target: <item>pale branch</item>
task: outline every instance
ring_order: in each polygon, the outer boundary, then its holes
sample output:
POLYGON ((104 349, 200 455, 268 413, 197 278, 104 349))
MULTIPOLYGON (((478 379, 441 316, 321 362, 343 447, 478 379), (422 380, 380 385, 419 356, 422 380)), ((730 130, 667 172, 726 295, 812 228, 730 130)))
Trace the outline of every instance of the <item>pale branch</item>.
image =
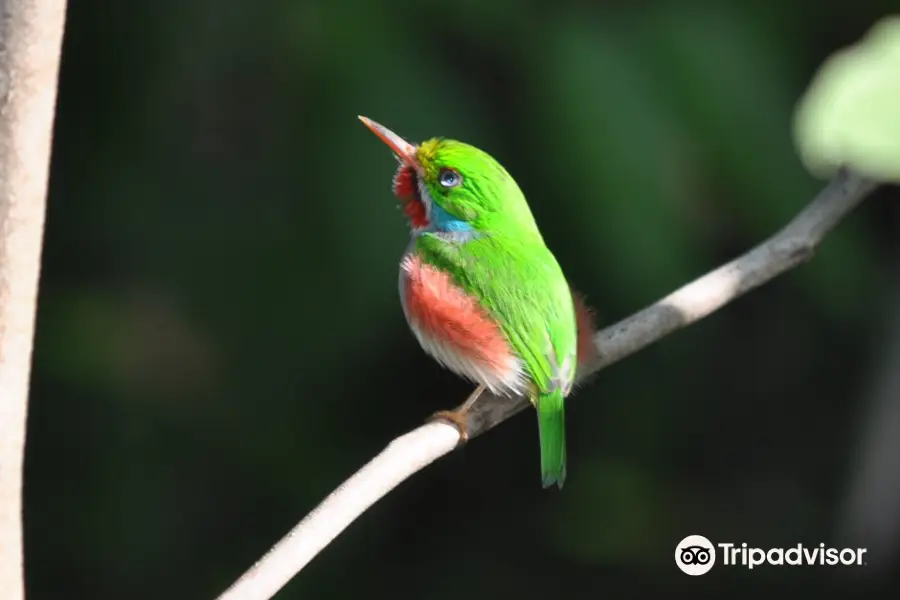
POLYGON ((26 430, 27 405, 48 176, 58 74, 66 5, 65 0, 0 0, 0 594, 6 600, 21 600, 24 596, 22 538, 22 471, 26 430))
MULTIPOLYGON (((780 231, 745 254, 692 282, 630 317, 597 333, 595 339, 599 358, 576 374, 579 381, 680 329, 703 318, 751 290, 811 258, 824 237, 877 187, 877 183, 848 172, 840 172, 801 213, 780 231)), ((358 516, 397 485, 420 469, 459 446, 459 432, 449 424, 434 421, 396 439, 380 454, 325 499, 223 594, 217 600, 268 600, 358 516)), ((467 413, 469 438, 479 435, 529 406, 527 399, 498 397, 486 392, 467 413)))
POLYGON ((433 422, 422 426, 394 440, 377 456, 335 490, 283 538, 230 588, 220 596, 218 600, 261 600, 270 598, 356 518, 400 483, 438 458, 451 452, 459 443, 459 432, 454 426, 441 422, 433 422))

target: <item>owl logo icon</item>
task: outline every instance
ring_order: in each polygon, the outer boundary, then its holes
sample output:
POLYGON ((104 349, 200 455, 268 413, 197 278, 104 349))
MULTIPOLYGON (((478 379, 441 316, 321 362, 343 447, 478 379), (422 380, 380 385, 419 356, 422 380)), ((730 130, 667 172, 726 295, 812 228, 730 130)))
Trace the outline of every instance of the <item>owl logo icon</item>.
POLYGON ((679 542, 675 551, 675 563, 681 571, 688 575, 694 576, 706 574, 715 564, 715 547, 706 537, 699 535, 689 535, 679 542))

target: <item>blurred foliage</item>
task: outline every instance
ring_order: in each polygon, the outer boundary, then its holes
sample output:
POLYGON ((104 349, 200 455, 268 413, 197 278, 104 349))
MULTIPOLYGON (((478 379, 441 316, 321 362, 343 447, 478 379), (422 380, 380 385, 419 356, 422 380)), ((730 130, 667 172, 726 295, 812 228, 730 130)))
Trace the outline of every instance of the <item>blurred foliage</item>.
POLYGON ((900 15, 877 22, 860 42, 833 55, 819 71, 800 104, 795 132, 801 155, 808 167, 818 174, 829 175, 839 168, 848 166, 880 181, 900 182, 900 63, 900 15))
MULTIPOLYGON (((470 387, 426 357, 406 328, 397 298, 397 264, 409 234, 389 191, 395 159, 355 118, 364 113, 415 141, 439 134, 471 142, 497 156, 525 189, 544 235, 577 288, 586 293, 607 325, 775 233, 822 185, 805 171, 792 142, 794 105, 826 56, 856 40, 895 4, 886 0, 826 4, 769 0, 604 2, 479 0, 439 3, 381 0, 262 2, 171 0, 114 4, 70 1, 54 147, 26 466, 26 527, 29 598, 213 598, 321 499, 395 436, 421 423, 432 411, 457 405, 470 387)), ((569 479, 561 494, 540 489, 535 418, 522 415, 405 482, 349 528, 277 597, 577 597, 691 584, 672 564, 673 547, 687 534, 759 545, 829 542, 848 473, 867 382, 887 313, 896 305, 896 189, 880 191, 826 241, 815 260, 688 329, 605 371, 568 402, 569 479)), ((831 572, 737 571, 716 578, 720 592, 793 580, 831 588, 831 572)))

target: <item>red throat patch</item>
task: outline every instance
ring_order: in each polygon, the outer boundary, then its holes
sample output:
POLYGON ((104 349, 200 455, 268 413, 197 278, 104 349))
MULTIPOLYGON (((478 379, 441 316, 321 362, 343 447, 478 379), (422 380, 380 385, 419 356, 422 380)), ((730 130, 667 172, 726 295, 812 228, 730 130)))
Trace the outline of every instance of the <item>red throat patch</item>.
POLYGON ((400 201, 402 209, 404 213, 414 228, 419 228, 426 227, 428 224, 425 207, 419 195, 416 173, 413 168, 407 165, 401 165, 394 177, 393 184, 393 190, 395 195, 400 201))

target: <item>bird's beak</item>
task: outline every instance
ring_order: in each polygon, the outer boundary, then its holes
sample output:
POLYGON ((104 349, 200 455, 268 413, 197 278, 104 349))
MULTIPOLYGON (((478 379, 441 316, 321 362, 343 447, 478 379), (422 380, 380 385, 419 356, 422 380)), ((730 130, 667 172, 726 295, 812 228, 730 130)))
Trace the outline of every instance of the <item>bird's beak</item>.
POLYGON ((417 148, 387 128, 374 121, 363 116, 357 117, 377 136, 390 147, 393 152, 406 164, 418 170, 419 166, 416 154, 417 148))

